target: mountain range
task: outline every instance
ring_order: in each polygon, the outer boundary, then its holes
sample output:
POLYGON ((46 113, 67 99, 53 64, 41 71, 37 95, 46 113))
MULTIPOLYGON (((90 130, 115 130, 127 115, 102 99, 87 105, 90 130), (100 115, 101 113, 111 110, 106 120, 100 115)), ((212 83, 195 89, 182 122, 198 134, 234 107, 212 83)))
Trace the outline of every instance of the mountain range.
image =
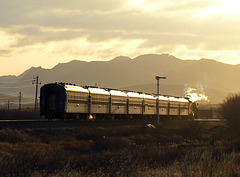
POLYGON ((212 103, 217 103, 222 101, 228 93, 239 92, 240 88, 239 75, 240 77, 240 65, 233 65, 221 63, 211 59, 191 60, 182 60, 173 56, 166 54, 159 55, 155 54, 148 54, 139 56, 133 59, 125 56, 120 56, 108 61, 95 61, 89 62, 76 60, 66 63, 60 63, 51 69, 45 69, 41 67, 32 67, 18 76, 4 76, 0 77, 0 94, 8 94, 15 95, 19 92, 23 92, 26 96, 34 98, 35 90, 35 86, 32 82, 33 78, 38 75, 42 85, 47 83, 60 82, 72 83, 78 85, 91 85, 95 86, 119 89, 126 89, 151 93, 156 93, 156 84, 155 75, 168 77, 166 80, 160 80, 160 93, 166 95, 184 96, 187 88, 191 87, 206 94, 212 103))

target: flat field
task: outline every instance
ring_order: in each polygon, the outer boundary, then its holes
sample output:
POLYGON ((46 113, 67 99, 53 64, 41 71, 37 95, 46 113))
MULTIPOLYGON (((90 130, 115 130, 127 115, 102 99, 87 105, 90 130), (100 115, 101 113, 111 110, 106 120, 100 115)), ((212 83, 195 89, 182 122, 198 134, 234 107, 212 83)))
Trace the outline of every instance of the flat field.
POLYGON ((160 127, 149 121, 121 121, 102 121, 92 122, 70 121, 60 121, 20 122, 0 123, 0 172, 1 176, 109 176, 240 176, 240 139, 228 129, 224 122, 203 122, 181 121, 170 121, 164 122, 160 127))

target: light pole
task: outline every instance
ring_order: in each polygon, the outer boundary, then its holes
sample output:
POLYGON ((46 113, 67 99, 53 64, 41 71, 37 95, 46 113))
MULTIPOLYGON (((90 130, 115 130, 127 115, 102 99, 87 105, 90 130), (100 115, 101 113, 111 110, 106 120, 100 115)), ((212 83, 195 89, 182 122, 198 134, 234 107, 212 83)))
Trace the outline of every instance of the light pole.
POLYGON ((156 76, 155 78, 157 81, 157 123, 159 126, 159 80, 162 79, 166 79, 166 77, 164 77, 156 76))

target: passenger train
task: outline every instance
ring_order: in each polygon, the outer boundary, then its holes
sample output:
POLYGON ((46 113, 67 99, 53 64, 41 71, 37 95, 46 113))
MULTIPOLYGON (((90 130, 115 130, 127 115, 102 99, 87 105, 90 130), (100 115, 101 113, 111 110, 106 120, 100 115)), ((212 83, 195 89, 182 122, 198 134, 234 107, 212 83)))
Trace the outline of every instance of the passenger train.
POLYGON ((157 113, 157 99, 159 99, 159 110, 160 118, 165 119, 169 118, 184 119, 194 118, 194 104, 186 98, 173 97, 169 96, 159 96, 152 94, 141 93, 137 92, 95 87, 87 86, 77 86, 72 84, 60 83, 50 83, 41 87, 40 92, 40 114, 48 119, 88 119, 90 118, 97 119, 132 118, 155 117, 157 113))

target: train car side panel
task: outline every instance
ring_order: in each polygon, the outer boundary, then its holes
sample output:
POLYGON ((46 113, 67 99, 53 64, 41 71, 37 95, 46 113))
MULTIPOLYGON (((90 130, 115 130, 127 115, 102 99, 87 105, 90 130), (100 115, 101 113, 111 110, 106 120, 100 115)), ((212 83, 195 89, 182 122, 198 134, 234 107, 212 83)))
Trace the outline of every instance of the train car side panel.
POLYGON ((110 95, 98 94, 91 94, 91 114, 109 114, 109 99, 110 95))
POLYGON ((141 116, 142 112, 142 98, 130 97, 129 98, 129 106, 128 104, 129 108, 129 112, 130 116, 132 114, 140 114, 141 116))
POLYGON ((111 114, 127 114, 127 97, 121 96, 111 95, 111 114))
POLYGON ((156 115, 156 99, 154 99, 144 98, 144 115, 156 115))
POLYGON ((169 101, 167 100, 159 100, 159 113, 160 115, 164 115, 167 116, 169 111, 168 110, 168 105, 169 101))
POLYGON ((129 92, 127 93, 128 97, 128 114, 130 115, 137 114, 142 115, 143 113, 143 95, 138 94, 140 93, 133 92, 129 92))
POLYGON ((188 108, 189 110, 189 103, 187 102, 183 102, 181 103, 180 104, 180 115, 183 116, 188 116, 189 112, 188 108))
POLYGON ((66 106, 66 112, 69 113, 88 113, 88 109, 89 93, 87 92, 79 92, 67 91, 66 94, 66 101, 67 99, 66 106))
POLYGON ((169 115, 172 116, 178 116, 179 114, 179 102, 172 101, 170 102, 169 115))

